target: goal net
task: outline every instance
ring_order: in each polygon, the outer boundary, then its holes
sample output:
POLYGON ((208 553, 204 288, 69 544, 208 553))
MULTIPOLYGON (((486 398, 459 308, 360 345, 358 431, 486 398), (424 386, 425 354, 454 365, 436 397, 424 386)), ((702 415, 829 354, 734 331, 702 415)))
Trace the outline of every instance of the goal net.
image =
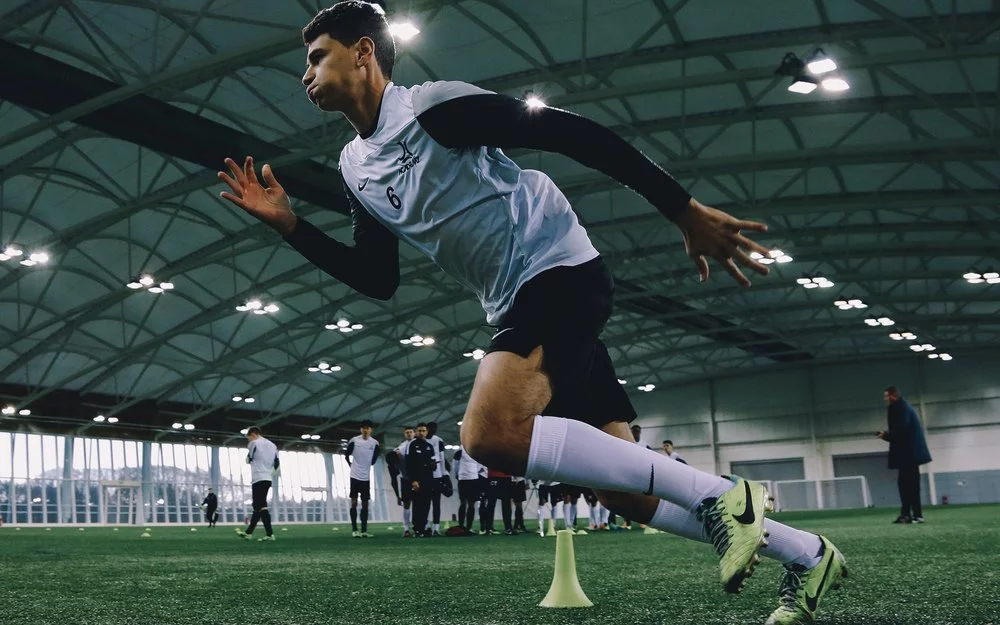
POLYGON ((791 480, 773 481, 771 493, 775 500, 775 509, 783 511, 864 508, 872 507, 869 487, 865 476, 847 476, 818 480, 791 480))

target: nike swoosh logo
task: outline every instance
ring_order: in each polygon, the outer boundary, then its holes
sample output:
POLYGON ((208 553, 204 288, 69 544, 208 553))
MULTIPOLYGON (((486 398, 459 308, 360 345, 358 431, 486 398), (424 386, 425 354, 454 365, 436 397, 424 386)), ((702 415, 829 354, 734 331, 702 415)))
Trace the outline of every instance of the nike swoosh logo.
POLYGON ((369 181, 369 178, 366 178, 363 182, 359 183, 358 188, 359 191, 363 191, 366 187, 369 181))
POLYGON ((745 510, 738 516, 734 516, 735 520, 742 524, 751 524, 755 522, 755 515, 753 507, 751 488, 748 481, 744 481, 746 499, 745 510))
POLYGON ((653 496, 654 476, 654 467, 652 464, 650 470, 649 485, 647 491, 644 491, 642 494, 649 496, 653 496))
MULTIPOLYGON (((807 606, 811 613, 817 610, 819 594, 812 596, 810 596, 807 592, 806 599, 807 606)), ((830 559, 824 572, 823 578, 821 580, 818 588, 821 592, 825 584, 834 560, 835 556, 830 559)))
POLYGON ((492 336, 491 341, 494 340, 501 335, 506 332, 513 329, 515 329, 511 327, 507 328, 505 328, 501 330, 492 336))

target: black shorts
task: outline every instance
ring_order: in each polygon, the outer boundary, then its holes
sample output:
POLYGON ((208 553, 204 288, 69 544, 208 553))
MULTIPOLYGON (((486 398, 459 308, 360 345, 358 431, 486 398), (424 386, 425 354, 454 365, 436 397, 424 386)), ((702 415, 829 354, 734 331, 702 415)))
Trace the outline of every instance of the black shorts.
POLYGON ((401 477, 400 482, 400 499, 405 503, 409 503, 412 499, 412 481, 405 477, 401 477))
POLYGON ((527 498, 527 481, 512 482, 512 497, 513 501, 518 503, 525 502, 527 498))
POLYGON ((252 508, 255 510, 260 510, 267 507, 267 496, 272 484, 271 480, 265 480, 252 483, 252 508))
POLYGON ((460 500, 467 501, 474 501, 479 499, 482 493, 482 487, 481 480, 477 478, 478 479, 460 480, 458 482, 458 490, 460 500))
POLYGON ((538 489, 539 501, 539 505, 542 505, 547 502, 554 506, 556 504, 563 501, 563 484, 557 484, 555 485, 539 485, 538 489))
POLYGON ((354 478, 350 478, 350 490, 349 497, 352 499, 359 496, 364 501, 369 501, 371 496, 370 481, 364 480, 358 480, 354 478))
POLYGON ((570 502, 577 502, 583 493, 583 488, 574 485, 563 484, 561 494, 564 501, 568 498, 570 502))
POLYGON ((636 418, 636 413, 627 394, 620 384, 607 350, 599 337, 611 314, 614 290, 613 276, 599 257, 580 265, 548 269, 531 279, 519 289, 510 308, 490 343, 486 353, 505 351, 527 357, 538 345, 543 347, 543 368, 549 377, 552 388, 552 399, 542 414, 576 419, 599 428, 614 421, 630 422, 636 418))
POLYGON ((488 489, 486 492, 490 499, 508 499, 511 497, 512 481, 510 477, 495 477, 493 478, 488 478, 488 489))

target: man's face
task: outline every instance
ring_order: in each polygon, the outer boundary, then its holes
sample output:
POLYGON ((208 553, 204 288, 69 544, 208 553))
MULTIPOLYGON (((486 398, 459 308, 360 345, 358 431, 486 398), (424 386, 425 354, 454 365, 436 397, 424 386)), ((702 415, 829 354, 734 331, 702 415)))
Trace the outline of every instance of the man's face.
MULTIPOLYGON (((360 69, 364 64, 359 58, 361 54, 359 47, 360 41, 348 48, 324 33, 308 45, 306 71, 302 78, 302 82, 306 89, 307 98, 323 111, 342 111, 351 100, 351 96, 357 89, 364 77, 364 72, 360 69)), ((369 61, 375 63, 374 59, 369 57, 369 61)))
POLYGON ((258 434, 251 432, 246 435, 248 442, 252 442, 258 438, 258 434))
POLYGON ((890 405, 896 401, 899 397, 887 391, 885 391, 883 397, 886 405, 890 405))
POLYGON ((663 446, 663 451, 667 454, 669 454, 673 452, 673 445, 669 443, 664 443, 663 446))
POLYGON ((373 428, 368 426, 363 426, 359 429, 363 438, 367 439, 372 435, 373 428))
POLYGON ((406 428, 403 432, 404 438, 406 441, 413 439, 415 434, 414 429, 410 428, 406 428))
POLYGON ((422 439, 427 437, 427 428, 423 426, 419 427, 417 427, 416 431, 416 435, 417 437, 422 439))

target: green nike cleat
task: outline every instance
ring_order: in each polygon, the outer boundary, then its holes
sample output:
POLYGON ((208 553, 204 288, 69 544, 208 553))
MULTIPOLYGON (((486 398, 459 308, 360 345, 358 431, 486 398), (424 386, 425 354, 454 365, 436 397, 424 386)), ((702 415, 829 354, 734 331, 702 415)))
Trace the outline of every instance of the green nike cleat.
POLYGON ((356 531, 352 531, 352 537, 355 538, 361 538, 361 534, 359 531, 355 530, 356 531))
POLYGON ((845 558, 829 540, 820 535, 823 547, 822 557, 818 565, 810 569, 798 564, 785 565, 785 573, 779 589, 779 606, 766 621, 766 625, 801 625, 813 623, 818 605, 828 589, 837 589, 848 575, 845 558))
POLYGON ((273 535, 269 535, 258 539, 258 542, 272 542, 276 541, 276 539, 273 535))
POLYGON ((770 496, 762 484, 733 476, 736 485, 718 498, 706 498, 697 510, 697 517, 703 524, 705 533, 713 544, 720 558, 720 580, 727 593, 740 593, 746 580, 751 576, 754 568, 760 562, 759 549, 767 544, 764 526, 765 513, 773 510, 770 496))
POLYGON ((237 527, 235 531, 237 535, 237 536, 245 540, 252 540, 251 535, 247 533, 243 530, 238 528, 237 527))

